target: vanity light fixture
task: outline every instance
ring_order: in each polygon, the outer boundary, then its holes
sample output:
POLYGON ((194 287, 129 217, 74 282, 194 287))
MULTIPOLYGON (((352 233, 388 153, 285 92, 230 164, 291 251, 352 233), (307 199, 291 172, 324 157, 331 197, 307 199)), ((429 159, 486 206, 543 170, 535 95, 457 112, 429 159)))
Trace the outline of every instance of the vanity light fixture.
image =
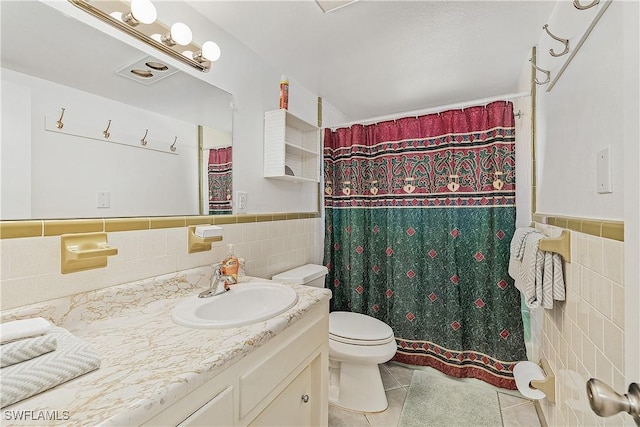
POLYGON ((200 47, 192 41, 192 31, 186 24, 179 22, 175 23, 170 27, 157 20, 157 12, 150 0, 131 0, 131 3, 122 0, 112 1, 68 0, 73 5, 108 24, 159 50, 177 60, 193 67, 203 72, 208 72, 212 62, 220 58, 220 48, 214 41, 207 41, 200 47))

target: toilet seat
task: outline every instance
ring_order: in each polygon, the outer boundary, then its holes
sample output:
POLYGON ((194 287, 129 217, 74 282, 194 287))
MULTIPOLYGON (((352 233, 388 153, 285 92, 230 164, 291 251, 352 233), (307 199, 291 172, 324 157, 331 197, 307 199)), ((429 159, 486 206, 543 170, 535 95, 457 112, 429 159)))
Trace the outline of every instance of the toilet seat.
POLYGON ((394 335, 392 329, 382 321, 369 316, 357 313, 337 311, 330 313, 329 320, 329 339, 338 342, 346 344, 366 346, 384 345, 394 340, 394 335))

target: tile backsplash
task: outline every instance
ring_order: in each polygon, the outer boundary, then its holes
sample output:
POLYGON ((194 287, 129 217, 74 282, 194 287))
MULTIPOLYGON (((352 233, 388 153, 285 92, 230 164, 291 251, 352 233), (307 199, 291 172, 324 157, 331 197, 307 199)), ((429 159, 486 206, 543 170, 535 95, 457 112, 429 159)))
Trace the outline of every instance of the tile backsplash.
MULTIPOLYGON (((618 392, 627 390, 624 379, 624 291, 623 274, 624 242, 585 234, 572 230, 571 240, 572 248, 572 263, 564 263, 567 294, 566 302, 555 302, 553 310, 536 309, 531 311, 533 341, 539 352, 539 357, 547 359, 556 375, 556 403, 552 404, 545 400, 540 401, 545 418, 550 426, 634 426, 632 418, 625 413, 607 418, 598 417, 590 409, 586 393, 586 381, 591 378, 597 378, 612 386, 618 392)), ((547 226, 546 234, 553 235, 558 233, 557 227, 547 226)))
POLYGON ((1 308, 6 309, 124 283, 210 264, 221 261, 228 253, 227 245, 233 243, 235 255, 245 258, 247 275, 268 278, 275 274, 305 263, 322 263, 323 249, 323 219, 313 218, 227 224, 221 225, 224 231, 224 241, 213 244, 212 250, 193 254, 187 254, 187 228, 183 227, 130 231, 107 232, 109 244, 118 249, 118 255, 110 257, 106 268, 67 274, 60 273, 60 236, 32 237, 0 240, 0 292, 1 308))

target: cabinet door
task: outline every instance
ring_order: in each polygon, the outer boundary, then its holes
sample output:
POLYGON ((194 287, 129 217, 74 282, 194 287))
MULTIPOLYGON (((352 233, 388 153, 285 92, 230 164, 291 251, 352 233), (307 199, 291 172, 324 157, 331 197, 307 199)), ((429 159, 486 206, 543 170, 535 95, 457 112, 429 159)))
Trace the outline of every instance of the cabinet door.
POLYGON ((293 380, 289 386, 282 391, 278 396, 251 424, 251 426, 307 426, 311 425, 311 408, 313 404, 317 404, 313 400, 318 397, 312 393, 311 369, 307 367, 293 380))
POLYGON ((209 426, 215 427, 230 426, 234 425, 234 419, 233 412, 234 408, 233 399, 233 387, 228 387, 192 414, 178 425, 179 427, 188 426, 200 426, 204 427, 209 426))

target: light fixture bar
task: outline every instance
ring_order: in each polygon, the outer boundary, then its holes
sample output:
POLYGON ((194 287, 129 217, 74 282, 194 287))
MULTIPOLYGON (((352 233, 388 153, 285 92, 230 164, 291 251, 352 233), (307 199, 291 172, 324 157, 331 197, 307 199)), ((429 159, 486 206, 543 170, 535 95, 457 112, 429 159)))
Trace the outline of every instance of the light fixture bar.
POLYGON ((153 24, 141 24, 134 27, 112 16, 111 13, 120 13, 124 14, 128 13, 126 3, 119 1, 102 1, 90 3, 88 0, 67 0, 77 7, 102 21, 112 26, 157 49, 173 58, 198 70, 204 72, 208 72, 211 66, 211 62, 203 58, 200 61, 192 59, 191 55, 187 56, 183 53, 185 51, 196 54, 201 51, 200 47, 194 43, 190 43, 186 46, 174 45, 184 51, 182 52, 174 49, 153 38, 151 34, 158 34, 163 35, 170 32, 170 28, 156 20, 153 24))

